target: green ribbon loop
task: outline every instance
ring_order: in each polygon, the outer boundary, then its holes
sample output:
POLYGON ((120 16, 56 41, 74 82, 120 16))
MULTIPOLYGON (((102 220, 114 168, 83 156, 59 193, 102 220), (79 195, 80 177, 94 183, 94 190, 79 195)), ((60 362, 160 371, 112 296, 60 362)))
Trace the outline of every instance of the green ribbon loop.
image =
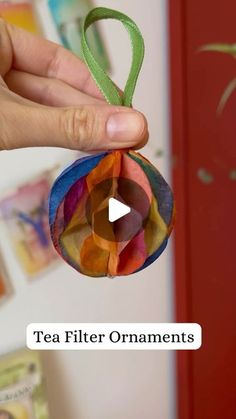
POLYGON ((121 12, 106 8, 99 7, 90 11, 85 20, 82 29, 82 34, 81 39, 82 49, 85 61, 96 83, 109 104, 116 105, 132 106, 132 100, 137 81, 138 76, 140 72, 144 56, 144 43, 142 35, 139 29, 133 20, 121 12), (86 34, 86 32, 90 25, 97 21, 104 19, 114 19, 120 21, 127 30, 131 40, 132 50, 133 55, 131 68, 127 82, 122 97, 116 86, 95 59, 88 45, 86 34))

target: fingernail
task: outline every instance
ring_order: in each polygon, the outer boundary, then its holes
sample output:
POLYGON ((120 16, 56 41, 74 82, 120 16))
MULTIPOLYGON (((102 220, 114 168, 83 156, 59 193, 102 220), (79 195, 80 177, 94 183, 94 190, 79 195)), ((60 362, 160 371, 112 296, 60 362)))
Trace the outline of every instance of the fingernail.
POLYGON ((119 112, 121 113, 116 113, 111 116, 108 120, 107 125, 107 133, 110 139, 114 141, 135 143, 140 137, 143 133, 145 126, 144 120, 140 113, 134 112, 119 112))

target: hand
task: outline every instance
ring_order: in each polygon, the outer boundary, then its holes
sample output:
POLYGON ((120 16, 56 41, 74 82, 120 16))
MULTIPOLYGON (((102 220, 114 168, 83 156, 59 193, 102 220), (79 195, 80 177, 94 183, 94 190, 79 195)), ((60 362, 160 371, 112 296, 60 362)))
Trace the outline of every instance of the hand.
POLYGON ((147 124, 143 115, 133 109, 108 105, 91 77, 86 65, 78 58, 62 47, 10 25, 0 18, 0 149, 9 149, 38 146, 52 146, 82 150, 99 150, 121 148, 138 148, 144 145, 148 138, 147 124))

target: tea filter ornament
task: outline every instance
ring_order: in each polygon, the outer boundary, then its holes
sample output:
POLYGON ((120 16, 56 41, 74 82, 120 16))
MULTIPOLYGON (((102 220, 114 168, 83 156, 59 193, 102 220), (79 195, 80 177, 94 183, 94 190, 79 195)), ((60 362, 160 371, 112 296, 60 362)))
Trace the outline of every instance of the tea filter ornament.
MULTIPOLYGON (((128 275, 146 268, 158 258, 165 248, 173 226, 174 212, 173 196, 170 188, 156 168, 145 158, 141 154, 131 150, 114 150, 81 158, 63 172, 55 182, 52 188, 49 205, 49 212, 51 235, 55 248, 62 258, 79 272, 92 277, 115 276, 128 275), (113 198, 130 207, 130 213, 114 222, 108 221, 109 198, 113 198)), ((128 17, 120 12, 105 8, 95 8, 87 16, 84 22, 82 33, 82 47, 85 60, 95 81, 109 104, 116 105, 132 106, 132 99, 139 73, 142 65, 144 54, 144 44, 142 36, 136 24, 128 17), (99 20, 109 18, 121 21, 130 35, 133 53, 131 69, 124 91, 123 96, 94 58, 86 40, 86 30, 93 23, 99 20)))

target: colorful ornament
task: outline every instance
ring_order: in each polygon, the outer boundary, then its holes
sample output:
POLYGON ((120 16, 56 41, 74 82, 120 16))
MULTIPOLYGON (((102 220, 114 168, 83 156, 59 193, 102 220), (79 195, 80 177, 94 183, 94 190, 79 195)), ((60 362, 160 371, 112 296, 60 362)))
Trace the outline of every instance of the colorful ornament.
MULTIPOLYGON (((173 226, 174 212, 173 196, 170 188, 164 179, 154 166, 140 154, 131 150, 119 150, 97 154, 79 159, 62 173, 56 181, 52 189, 50 199, 50 224, 52 240, 56 249, 63 259, 78 271, 92 277, 128 275, 141 270, 148 266, 158 258, 165 248, 173 226), (130 213, 113 222, 109 222, 109 198, 113 198, 130 207, 130 213)), ((86 18, 82 35, 82 45, 86 62, 98 85, 109 103, 120 105, 131 106, 132 98, 144 53, 144 46, 142 37, 135 23, 126 16, 118 12, 103 8, 98 8, 92 10, 86 18), (130 74, 122 98, 113 83, 100 67, 94 59, 88 47, 85 35, 86 29, 95 21, 104 18, 114 18, 120 20, 126 26, 132 39, 133 51, 133 61, 130 74)))

